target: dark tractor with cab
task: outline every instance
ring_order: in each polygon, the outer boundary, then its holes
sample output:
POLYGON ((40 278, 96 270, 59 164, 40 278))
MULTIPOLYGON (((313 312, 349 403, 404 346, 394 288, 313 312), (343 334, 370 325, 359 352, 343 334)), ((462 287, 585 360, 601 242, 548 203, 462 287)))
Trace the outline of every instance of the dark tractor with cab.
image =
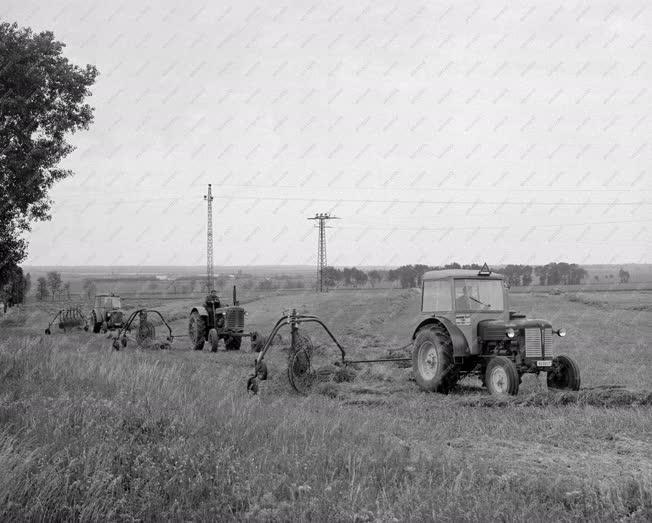
POLYGON ((553 335, 565 337, 565 329, 554 329, 550 322, 542 319, 531 319, 509 310, 509 297, 507 284, 502 275, 493 273, 485 265, 481 271, 469 270, 439 270, 426 272, 423 277, 421 314, 422 318, 413 335, 412 366, 417 383, 425 390, 447 393, 461 377, 471 374, 479 375, 483 383, 493 395, 518 394, 522 374, 546 372, 549 389, 578 390, 580 386, 580 371, 575 361, 568 356, 555 354, 553 335))
POLYGON ((218 351, 219 340, 224 340, 224 344, 227 351, 240 349, 242 337, 250 335, 244 332, 245 309, 238 304, 235 286, 233 292, 233 305, 222 304, 214 289, 207 297, 203 305, 193 307, 190 313, 189 324, 189 337, 193 346, 194 350, 203 350, 205 342, 209 342, 212 352, 218 351))
POLYGON ((124 312, 122 308, 120 296, 101 294, 95 296, 93 309, 90 314, 90 325, 94 333, 106 332, 122 328, 124 321, 124 312))

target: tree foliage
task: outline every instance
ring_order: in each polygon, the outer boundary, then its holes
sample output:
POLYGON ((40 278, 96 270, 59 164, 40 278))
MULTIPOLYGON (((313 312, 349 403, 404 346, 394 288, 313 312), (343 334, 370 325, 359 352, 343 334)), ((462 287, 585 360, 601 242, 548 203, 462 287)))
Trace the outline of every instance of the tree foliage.
POLYGON ((56 271, 51 271, 46 274, 47 282, 47 286, 49 287, 53 301, 60 290, 62 285, 62 281, 61 274, 56 271))
POLYGON ((46 278, 41 276, 37 279, 36 295, 38 300, 43 300, 48 297, 49 293, 48 288, 48 284, 46 278))
POLYGON ((8 272, 7 279, 4 285, 0 286, 0 299, 9 306, 11 306, 22 303, 24 301, 24 297, 28 290, 29 282, 29 274, 25 277, 22 268, 13 265, 8 272))
POLYGON ((501 271, 505 276, 507 281, 510 286, 529 286, 532 282, 532 274, 533 268, 529 265, 510 264, 505 266, 501 271))
POLYGON ((91 299, 95 296, 96 292, 96 285, 94 281, 90 279, 85 279, 83 282, 83 289, 86 295, 86 296, 89 300, 91 299))
POLYGON ((71 171, 59 167, 59 162, 74 149, 66 140, 66 135, 88 127, 93 118, 93 110, 85 101, 97 75, 96 67, 88 65, 83 68, 71 64, 63 54, 64 44, 55 40, 52 32, 33 33, 29 28, 21 28, 16 24, 0 23, 0 159, 0 281, 0 285, 6 283, 8 276, 26 255, 26 243, 21 235, 30 229, 30 222, 49 219, 51 202, 47 194, 54 183, 71 175, 71 171))
POLYGON ((583 279, 587 277, 588 272, 577 264, 570 264, 565 262, 553 263, 542 266, 537 266, 534 271, 539 280, 539 285, 573 285, 580 284, 583 279))

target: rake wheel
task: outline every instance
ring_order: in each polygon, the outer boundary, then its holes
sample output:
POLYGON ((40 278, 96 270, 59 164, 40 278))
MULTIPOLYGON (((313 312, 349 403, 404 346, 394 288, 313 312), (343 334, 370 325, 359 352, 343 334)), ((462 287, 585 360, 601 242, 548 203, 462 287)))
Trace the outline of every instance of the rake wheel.
POLYGON ((136 336, 137 345, 141 347, 149 347, 152 343, 155 338, 155 328, 152 322, 146 320, 144 321, 140 321, 138 329, 136 336))
POLYGON ((318 379, 318 373, 312 368, 311 361, 311 355, 313 351, 313 345, 311 339, 307 336, 297 332, 295 339, 295 346, 290 348, 288 359, 288 379, 293 389, 301 394, 306 394, 318 379))

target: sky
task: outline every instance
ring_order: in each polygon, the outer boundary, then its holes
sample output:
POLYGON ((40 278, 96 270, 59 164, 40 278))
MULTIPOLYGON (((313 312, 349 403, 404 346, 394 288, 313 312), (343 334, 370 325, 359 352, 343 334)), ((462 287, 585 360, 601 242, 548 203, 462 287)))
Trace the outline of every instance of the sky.
POLYGON ((204 265, 206 256, 206 186, 213 184, 215 265, 315 264, 318 232, 307 218, 324 211, 338 217, 327 231, 328 264, 340 266, 474 263, 642 263, 651 262, 652 124, 652 5, 645 1, 537 2, 280 2, 147 2, 2 0, 2 18, 38 30, 52 30, 73 63, 96 65, 100 73, 89 100, 96 110, 92 127, 71 137, 76 149, 63 163, 76 174, 52 189, 52 220, 33 225, 27 265, 204 265))

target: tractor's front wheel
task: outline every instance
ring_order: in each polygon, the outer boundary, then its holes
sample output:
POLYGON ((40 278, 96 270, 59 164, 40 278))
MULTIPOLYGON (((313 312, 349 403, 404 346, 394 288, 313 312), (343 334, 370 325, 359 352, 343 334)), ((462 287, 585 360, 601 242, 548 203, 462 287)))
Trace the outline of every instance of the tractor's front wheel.
POLYGON ((560 355, 553 359, 551 370, 547 374, 547 385, 549 389, 578 391, 580 387, 580 371, 576 362, 568 356, 560 355))
POLYGON ((517 395, 518 393, 520 380, 517 368, 513 361, 506 357, 502 356, 493 356, 490 360, 486 368, 485 375, 485 382, 487 387, 491 394, 496 395, 517 395))
POLYGON ((226 350, 229 351, 239 350, 241 345, 242 339, 242 337, 238 336, 228 336, 225 338, 225 342, 226 350))
POLYGON ((206 318, 200 315, 198 311, 193 311, 190 316, 189 323, 189 338, 193 346, 193 350, 203 350, 206 338, 206 318))
POLYGON ((449 334, 443 327, 437 326, 419 331, 415 340, 412 356, 412 365, 415 378, 419 386, 426 391, 448 393, 453 387, 457 381, 457 371, 453 362, 453 355, 452 342, 449 334))

